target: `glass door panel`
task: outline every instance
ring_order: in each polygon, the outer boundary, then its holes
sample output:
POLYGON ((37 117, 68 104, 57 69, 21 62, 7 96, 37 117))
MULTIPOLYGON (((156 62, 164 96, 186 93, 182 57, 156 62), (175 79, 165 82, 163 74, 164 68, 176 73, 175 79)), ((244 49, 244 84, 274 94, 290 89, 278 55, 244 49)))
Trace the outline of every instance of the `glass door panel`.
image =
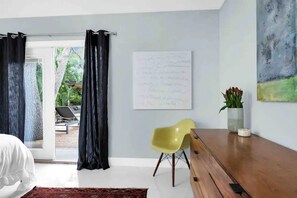
POLYGON ((26 105, 25 110, 26 113, 25 118, 25 145, 29 148, 43 148, 43 99, 42 94, 43 90, 42 81, 42 62, 43 62, 42 58, 26 58, 25 62, 24 71, 25 96, 26 105))
POLYGON ((53 48, 26 48, 26 58, 24 72, 25 95, 26 103, 25 132, 25 144, 31 151, 35 159, 54 159, 55 149, 55 130, 54 99, 55 73, 54 69, 53 48))

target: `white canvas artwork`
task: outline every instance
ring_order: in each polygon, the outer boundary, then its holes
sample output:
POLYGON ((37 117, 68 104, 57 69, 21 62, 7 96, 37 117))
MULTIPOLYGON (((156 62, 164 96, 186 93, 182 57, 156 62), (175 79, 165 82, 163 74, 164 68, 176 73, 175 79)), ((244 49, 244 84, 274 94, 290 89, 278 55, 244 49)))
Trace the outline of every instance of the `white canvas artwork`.
POLYGON ((162 52, 133 52, 133 105, 134 109, 192 109, 192 77, 191 70, 192 64, 191 51, 166 51, 162 52))

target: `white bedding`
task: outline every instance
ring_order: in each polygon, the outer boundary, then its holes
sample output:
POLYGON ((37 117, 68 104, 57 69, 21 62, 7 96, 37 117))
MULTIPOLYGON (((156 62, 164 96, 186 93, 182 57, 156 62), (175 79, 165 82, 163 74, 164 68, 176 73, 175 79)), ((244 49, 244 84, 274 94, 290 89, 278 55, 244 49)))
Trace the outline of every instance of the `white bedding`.
POLYGON ((35 181, 35 169, 33 156, 29 150, 18 138, 11 135, 0 134, 0 189, 7 185, 14 185, 17 181, 21 181, 20 185, 18 186, 18 190, 22 191, 31 188, 35 181))

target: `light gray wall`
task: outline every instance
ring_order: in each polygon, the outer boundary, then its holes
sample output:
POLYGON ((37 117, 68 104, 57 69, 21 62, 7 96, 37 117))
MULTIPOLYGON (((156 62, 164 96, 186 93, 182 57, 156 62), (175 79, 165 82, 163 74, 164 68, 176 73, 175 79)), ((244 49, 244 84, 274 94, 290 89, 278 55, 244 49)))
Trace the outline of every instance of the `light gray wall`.
MULTIPOLYGON (((220 12, 220 90, 223 91, 230 86, 238 86, 244 90, 245 127, 251 128, 253 133, 254 133, 290 148, 297 150, 297 124, 296 120, 297 104, 291 103, 261 102, 257 101, 257 66, 256 33, 256 0, 226 0, 220 12)), ((220 118, 220 127, 226 127, 226 112, 224 112, 220 118)), ((223 99, 221 95, 220 101, 223 105, 223 99)))
POLYGON ((191 11, 187 12, 174 12, 135 14, 104 15, 84 16, 40 18, 10 19, 0 20, 0 33, 21 31, 29 34, 40 33, 63 32, 83 32, 87 29, 105 29, 118 32, 118 37, 111 36, 110 61, 110 92, 109 109, 110 139, 109 143, 110 147, 109 156, 114 157, 148 158, 153 157, 158 157, 159 154, 153 151, 150 147, 150 140, 152 132, 155 127, 165 126, 174 124, 184 118, 192 118, 196 122, 198 126, 203 128, 219 127, 218 102, 219 98, 218 94, 219 90, 219 60, 219 15, 218 11, 191 11), (148 50, 154 51, 169 50, 192 50, 193 54, 192 74, 193 78, 193 110, 133 110, 132 102, 132 51, 146 51, 148 50))

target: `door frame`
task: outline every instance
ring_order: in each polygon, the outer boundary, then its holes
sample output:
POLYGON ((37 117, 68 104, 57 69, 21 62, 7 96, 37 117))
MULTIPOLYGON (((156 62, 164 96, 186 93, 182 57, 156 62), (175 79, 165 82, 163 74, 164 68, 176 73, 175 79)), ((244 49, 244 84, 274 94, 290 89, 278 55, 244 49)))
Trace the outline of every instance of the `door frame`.
POLYGON ((43 111, 43 144, 42 148, 29 148, 33 155, 34 159, 49 160, 55 160, 56 147, 55 146, 55 70, 54 63, 55 51, 54 49, 58 47, 84 47, 84 40, 60 40, 58 41, 28 41, 26 45, 26 58, 38 58, 42 59, 42 79, 43 99, 43 103, 42 107, 43 111))

